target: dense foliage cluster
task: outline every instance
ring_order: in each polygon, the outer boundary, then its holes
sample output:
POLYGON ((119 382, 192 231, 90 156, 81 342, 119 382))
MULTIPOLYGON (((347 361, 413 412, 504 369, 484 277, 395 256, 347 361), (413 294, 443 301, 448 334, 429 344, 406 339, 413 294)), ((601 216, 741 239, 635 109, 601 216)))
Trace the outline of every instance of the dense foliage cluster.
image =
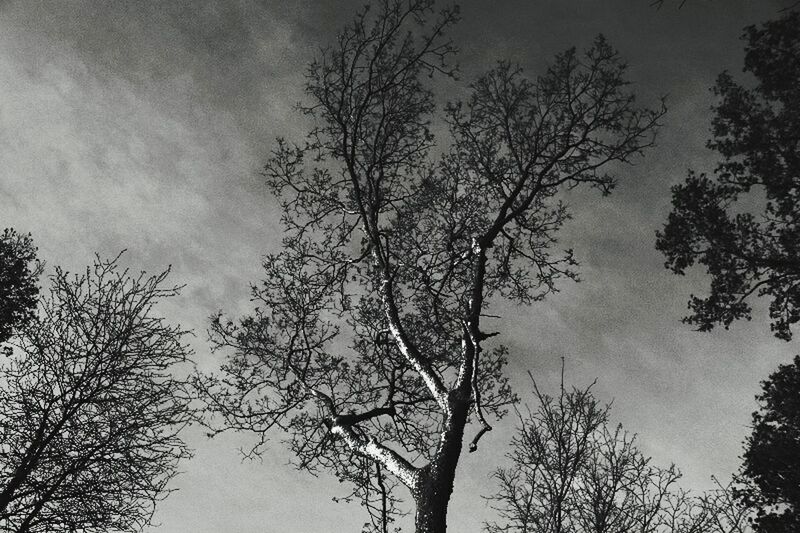
POLYGON ((712 278, 708 296, 692 296, 689 304, 692 314, 685 320, 703 330, 710 330, 716 323, 727 327, 738 318, 751 318, 750 297, 756 295, 771 298, 769 313, 775 335, 786 340, 791 339, 791 326, 800 320, 800 147, 797 140, 800 127, 800 12, 790 10, 779 19, 746 29, 745 72, 752 74, 756 84, 737 83, 729 73, 721 74, 713 91, 719 99, 712 124, 713 137, 707 145, 723 157, 713 175, 691 173, 686 182, 673 188, 673 210, 663 231, 658 234, 657 247, 667 256, 667 267, 680 274, 695 263, 703 265, 712 278))
POLYGON ((763 392, 758 398, 762 406, 753 416, 753 431, 746 443, 742 476, 747 483, 742 491, 743 500, 758 509, 755 524, 757 533, 786 533, 800 531, 800 356, 796 356, 792 364, 781 365, 763 384, 763 392))
POLYGON ((436 12, 433 0, 384 0, 364 10, 308 68, 304 111, 313 125, 306 138, 295 143, 280 138, 264 172, 268 187, 283 201, 284 250, 265 259, 265 276, 251 294, 259 307, 243 320, 214 319, 212 340, 227 353, 221 374, 198 376, 196 386, 216 416, 214 430, 248 430, 258 434, 257 452, 269 433, 284 431, 302 469, 329 471, 360 486, 362 494, 381 492, 369 465, 379 464, 392 484, 407 486, 415 503, 417 531, 442 531, 465 432, 474 423, 471 451, 513 399, 503 372, 507 350, 495 340, 487 310, 492 301, 532 303, 555 290, 558 279, 575 277, 571 250, 556 250, 556 233, 570 215, 558 196, 566 189, 587 186, 608 194, 616 180, 608 171, 615 163, 630 162, 652 143, 661 110, 638 106, 625 79, 626 66, 605 39, 599 36, 583 54, 573 49, 557 55, 543 74, 531 79, 518 67, 502 61, 471 84, 466 97, 437 113, 428 75, 452 76, 454 48, 446 34, 459 13, 448 7, 436 12), (434 137, 434 120, 445 133, 443 141, 434 137))
POLYGON ((507 457, 510 465, 495 471, 498 490, 487 498, 499 515, 499 520, 484 524, 488 533, 746 533, 751 512, 735 498, 731 487, 717 483, 717 488, 700 495, 693 495, 677 486, 681 474, 675 466, 660 468, 638 448, 635 436, 628 433, 620 425, 612 426, 609 421, 610 406, 601 404, 592 393, 592 387, 566 389, 562 383, 559 395, 554 397, 543 393, 533 381, 536 407, 519 414, 519 423, 507 457))
POLYGON ((22 235, 7 227, 0 237, 0 343, 7 341, 15 328, 21 325, 32 317, 36 306, 39 289, 37 283, 41 270, 36 258, 36 250, 29 235, 22 235))

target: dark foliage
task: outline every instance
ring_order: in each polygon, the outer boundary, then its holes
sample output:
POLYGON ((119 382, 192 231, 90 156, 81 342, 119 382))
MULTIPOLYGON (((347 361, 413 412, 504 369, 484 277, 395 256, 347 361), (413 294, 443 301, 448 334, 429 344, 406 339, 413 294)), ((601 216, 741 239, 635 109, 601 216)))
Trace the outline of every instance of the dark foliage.
POLYGON ((763 384, 763 392, 758 398, 761 404, 760 410, 753 414, 753 432, 746 442, 742 475, 748 483, 742 493, 744 500, 758 509, 754 527, 758 533, 786 533, 800 531, 800 356, 796 356, 792 364, 782 365, 763 384))
POLYGON ((728 72, 720 76, 713 91, 719 98, 712 124, 713 137, 707 145, 723 157, 713 176, 691 173, 686 182, 673 188, 673 210, 663 231, 658 234, 656 247, 667 256, 666 266, 680 275, 696 263, 703 265, 711 277, 710 293, 705 297, 692 296, 689 304, 692 314, 684 320, 703 330, 711 330, 716 323, 728 327, 734 320, 751 316, 750 296, 768 296, 772 330, 778 338, 791 339, 791 326, 800 319, 800 136, 800 13, 793 11, 760 27, 748 27, 744 36, 747 40, 744 71, 753 74, 756 84, 738 84, 728 72))
POLYGON ((6 228, 0 237, 0 343, 7 341, 12 334, 13 330, 23 324, 33 316, 39 292, 37 281, 42 268, 36 259, 36 250, 29 235, 21 235, 14 230, 6 228))
POLYGON ((22 533, 139 531, 149 523, 156 502, 167 494, 166 483, 175 475, 177 462, 189 453, 177 434, 190 417, 182 384, 170 375, 176 364, 186 361, 187 349, 180 340, 184 332, 153 315, 153 307, 159 300, 175 295, 178 288, 163 288, 166 272, 154 277, 132 276, 118 269, 115 262, 98 261, 81 276, 71 276, 59 269, 51 279, 49 295, 41 299, 37 313, 11 338, 12 351, 0 366, 0 531, 22 533))

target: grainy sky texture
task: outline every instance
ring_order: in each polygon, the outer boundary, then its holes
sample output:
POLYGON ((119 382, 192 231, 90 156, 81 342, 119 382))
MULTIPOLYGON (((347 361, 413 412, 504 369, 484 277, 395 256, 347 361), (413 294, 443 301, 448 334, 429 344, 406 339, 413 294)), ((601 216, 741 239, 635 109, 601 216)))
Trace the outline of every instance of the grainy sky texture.
MULTIPOLYGON (((258 280, 260 257, 280 244, 278 213, 258 174, 276 135, 299 138, 303 124, 292 108, 302 97, 304 66, 363 1, 283 0, 5 0, 0 5, 0 224, 33 234, 43 259, 75 271, 90 262, 94 251, 107 257, 127 248, 125 261, 132 269, 154 271, 173 265, 173 282, 187 284, 181 299, 161 308, 166 317, 196 331, 196 360, 203 369, 214 366, 205 342, 206 317, 221 308, 233 314, 247 311, 248 282, 258 280)), ((596 395, 614 403, 614 417, 639 435, 640 447, 662 465, 674 462, 684 471, 686 487, 708 488, 712 473, 724 478, 735 469, 760 380, 798 349, 771 337, 762 307, 751 322, 736 323, 730 330, 701 334, 680 323, 690 293, 704 291, 702 271, 681 279, 664 270, 662 257, 654 250, 654 235, 669 211, 669 186, 685 178, 686 169, 712 170, 714 156, 705 149, 712 99, 709 89, 719 71, 742 69, 741 28, 776 16, 790 1, 689 0, 681 10, 668 0, 659 11, 646 0, 470 0, 462 3, 462 19, 453 36, 461 51, 462 78, 467 82, 502 58, 518 62, 531 76, 542 70, 555 53, 573 45, 584 49, 602 31, 630 63, 630 77, 642 101, 651 104, 667 94, 669 110, 657 146, 634 166, 617 169, 620 184, 609 199, 585 192, 568 197, 575 216, 561 236, 562 245, 576 249, 583 283, 563 283, 561 292, 532 307, 506 307, 500 328, 514 355, 510 366, 520 395, 526 396, 525 370, 531 370, 546 390, 557 391, 560 359, 565 357, 568 382, 583 386, 597 376, 596 395)), ((358 531, 364 519, 360 508, 330 502, 346 491, 333 480, 295 472, 278 438, 262 462, 242 462, 236 448, 247 444, 247 437, 232 435, 209 441, 196 429, 187 436, 197 451, 173 486, 179 490, 160 506, 156 517, 162 533, 358 531)), ((501 458, 513 421, 508 419, 483 439, 481 452, 463 456, 450 513, 451 531, 477 532, 490 512, 479 495, 490 492, 489 471, 501 458)), ((458 96, 457 85, 442 82, 442 101, 458 96)))

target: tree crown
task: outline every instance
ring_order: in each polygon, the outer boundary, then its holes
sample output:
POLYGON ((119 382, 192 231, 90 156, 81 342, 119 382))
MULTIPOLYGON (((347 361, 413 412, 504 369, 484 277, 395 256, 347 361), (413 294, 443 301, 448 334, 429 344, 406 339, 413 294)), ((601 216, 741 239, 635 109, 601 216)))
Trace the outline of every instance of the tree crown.
MULTIPOLYGON (((567 207, 558 201, 557 191, 585 185, 609 192, 615 181, 607 170, 611 163, 626 163, 652 144, 657 122, 663 111, 637 107, 624 77, 625 65, 602 36, 583 55, 573 48, 557 56, 543 76, 529 80, 518 67, 502 62, 470 85, 471 96, 447 106, 442 119, 450 138, 441 156, 436 153, 434 94, 424 80, 427 74, 452 75, 454 47, 445 33, 459 16, 455 7, 434 11, 432 0, 384 1, 360 13, 308 69, 306 89, 309 103, 301 108, 315 124, 303 143, 280 139, 263 172, 268 186, 281 200, 286 234, 281 252, 264 258, 265 279, 253 287, 254 313, 237 321, 214 316, 211 335, 216 347, 230 349, 220 376, 197 376, 196 387, 222 422, 213 430, 240 429, 258 433, 257 453, 270 432, 283 429, 302 469, 328 469, 364 488, 370 463, 380 464, 391 480, 410 486, 415 497, 427 481, 453 475, 466 422, 478 422, 471 450, 514 398, 503 372, 508 350, 500 344, 482 345, 497 334, 481 326, 492 298, 530 303, 555 290, 558 278, 574 278, 572 252, 555 253, 556 233, 568 217, 567 207)), ((372 494, 382 490, 372 481, 372 494)))
POLYGON ((747 41, 744 70, 754 76, 756 84, 751 87, 737 83, 729 73, 721 74, 713 91, 720 101, 713 107, 712 138, 707 145, 723 157, 712 176, 691 172, 686 182, 673 188, 673 209, 663 230, 657 234, 657 248, 665 254, 667 267, 680 274, 696 263, 703 265, 712 278, 708 297, 692 296, 689 305, 692 313, 684 320, 708 331, 717 323, 728 327, 735 319, 751 317, 750 296, 764 296, 770 298, 771 329, 778 338, 791 339, 791 326, 800 320, 800 210, 800 154, 796 135, 800 121, 800 13, 791 10, 777 20, 746 28, 744 37, 747 41))

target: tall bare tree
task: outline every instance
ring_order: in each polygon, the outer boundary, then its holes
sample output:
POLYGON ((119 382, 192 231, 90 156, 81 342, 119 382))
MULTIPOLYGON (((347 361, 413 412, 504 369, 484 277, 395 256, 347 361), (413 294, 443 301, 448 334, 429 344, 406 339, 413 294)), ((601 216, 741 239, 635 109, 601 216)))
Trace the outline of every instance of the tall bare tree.
POLYGON ((228 355, 220 375, 197 376, 196 385, 216 417, 215 430, 247 430, 260 436, 253 452, 261 452, 268 434, 283 432, 303 470, 330 470, 341 478, 376 484, 370 464, 378 464, 394 483, 407 486, 415 507, 418 532, 445 532, 447 509, 468 423, 477 425, 469 446, 472 451, 513 397, 503 373, 507 349, 486 340, 497 335, 484 325, 490 301, 535 302, 554 290, 558 278, 574 278, 572 251, 555 254, 556 232, 568 217, 567 207, 558 201, 558 192, 587 184, 607 194, 613 186, 612 163, 626 163, 651 144, 662 109, 638 109, 624 79, 625 66, 602 36, 583 55, 572 49, 557 56, 542 76, 529 80, 520 69, 503 61, 472 84, 468 99, 448 105, 444 116, 449 138, 438 146, 433 134, 434 94, 425 79, 430 75, 453 76, 454 47, 446 34, 459 15, 455 7, 436 11, 433 0, 385 0, 361 11, 307 70, 305 115, 314 126, 299 145, 280 138, 264 172, 267 184, 282 201, 285 235, 282 252, 266 257, 264 280, 252 288, 256 311, 241 320, 213 319, 212 341, 228 355))
POLYGON ((704 520, 705 530, 709 533, 753 533, 752 527, 754 516, 754 509, 737 497, 737 490, 733 481, 725 486, 714 477, 716 487, 699 497, 699 503, 704 520))
POLYGON ((691 172, 685 181, 672 189, 673 208, 663 229, 657 235, 656 246, 666 257, 666 267, 680 275, 695 265, 703 266, 711 279, 707 296, 692 295, 689 301, 690 315, 683 320, 705 332, 720 324, 727 329, 734 320, 751 318, 751 300, 757 297, 769 297, 770 326, 776 337, 789 341, 792 336, 791 327, 800 321, 800 239, 797 234, 800 221, 800 150, 796 139, 800 119, 800 11, 789 10, 776 20, 745 28, 746 51, 744 71, 753 75, 750 83, 740 85, 728 71, 720 75, 713 90, 718 100, 713 108, 712 137, 706 144, 721 156, 713 175, 691 172))
POLYGON ((166 272, 153 277, 130 276, 113 262, 98 261, 81 276, 71 276, 59 269, 51 279, 50 294, 40 300, 36 315, 11 338, 9 356, 0 366, 0 531, 22 533, 139 531, 150 522, 156 502, 168 494, 167 483, 175 474, 177 462, 190 454, 177 432, 190 420, 185 386, 170 375, 175 366, 185 361, 189 350, 181 341, 183 330, 165 323, 152 310, 159 300, 176 295, 178 288, 164 286, 166 272))
POLYGON ((763 392, 758 396, 759 410, 754 413, 752 434, 746 439, 740 478, 739 497, 757 511, 754 522, 757 533, 785 533, 798 530, 800 526, 800 356, 795 356, 792 364, 781 365, 762 384, 763 392))

